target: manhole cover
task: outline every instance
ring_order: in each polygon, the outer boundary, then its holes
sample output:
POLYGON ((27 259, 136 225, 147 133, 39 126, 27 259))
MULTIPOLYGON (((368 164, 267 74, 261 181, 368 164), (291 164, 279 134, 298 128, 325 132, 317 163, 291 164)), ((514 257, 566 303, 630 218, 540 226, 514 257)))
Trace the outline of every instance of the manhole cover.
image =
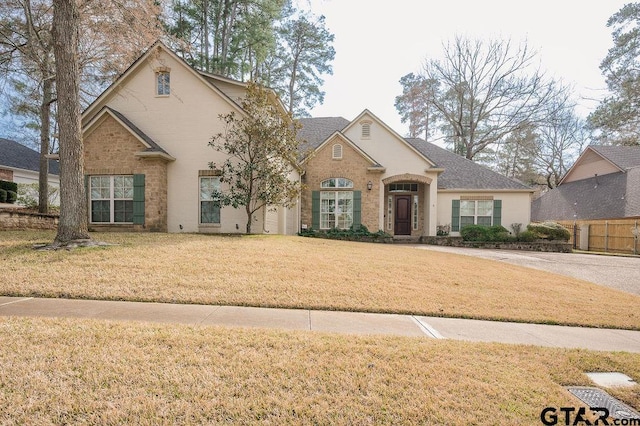
POLYGON ((590 407, 600 407, 605 408, 609 411, 609 415, 615 419, 640 419, 640 413, 622 402, 614 398, 601 389, 589 387, 568 387, 567 390, 590 407))

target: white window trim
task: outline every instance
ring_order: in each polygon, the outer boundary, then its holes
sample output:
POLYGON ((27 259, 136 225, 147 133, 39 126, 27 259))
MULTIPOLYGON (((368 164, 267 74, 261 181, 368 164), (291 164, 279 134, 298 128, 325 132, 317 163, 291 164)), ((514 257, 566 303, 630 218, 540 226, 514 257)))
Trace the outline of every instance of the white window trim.
POLYGON ((170 71, 165 69, 161 69, 156 71, 155 76, 155 93, 156 97, 169 97, 171 93, 171 75, 170 71), (163 81, 162 86, 163 92, 167 90, 168 93, 160 93, 160 87, 161 89, 160 80, 161 75, 168 75, 168 81, 166 82, 163 81))
POLYGON ((89 192, 89 223, 98 225, 103 224, 115 224, 119 225, 121 224, 125 225, 129 224, 133 224, 133 218, 131 222, 115 222, 115 201, 133 201, 134 198, 133 193, 134 190, 133 185, 133 175, 90 175, 88 188, 89 192), (131 177, 132 181, 132 198, 115 198, 115 177, 131 177), (92 196, 92 178, 99 178, 109 177, 109 198, 102 198, 94 199, 92 196), (93 216, 93 201, 109 201, 109 222, 95 222, 92 220, 93 216))
POLYGON ((333 191, 320 191, 320 229, 325 230, 334 228, 345 229, 349 229, 353 224, 354 215, 353 208, 353 191, 344 191, 337 190, 333 191), (339 211, 341 198, 343 200, 347 199, 350 200, 348 211, 339 211), (333 211, 324 211, 323 208, 325 200, 329 201, 334 200, 333 208, 334 207, 333 211), (333 215, 333 226, 330 225, 332 221, 328 218, 323 220, 325 216, 329 216, 333 215), (345 226, 340 227, 338 226, 341 219, 345 221, 345 226), (339 216, 346 216, 346 218, 339 218, 339 216), (344 196, 348 194, 348 198, 344 196))
POLYGON ((219 222, 202 222, 202 203, 205 202, 216 201, 214 200, 206 200, 201 198, 202 192, 202 179, 217 179, 219 186, 220 184, 220 176, 214 176, 202 175, 198 177, 198 223, 199 227, 221 227, 222 217, 222 209, 220 206, 219 222))
POLYGON ((353 183, 350 179, 344 178, 330 178, 322 181, 320 187, 323 189, 351 189, 354 187, 353 183), (333 186, 330 185, 333 180, 333 186))
MULTIPOLYGON (((462 203, 466 203, 473 202, 474 206, 473 225, 478 225, 478 217, 486 218, 486 217, 490 218, 490 225, 487 226, 492 226, 494 220, 493 216, 494 212, 493 204, 493 200, 461 200, 460 211, 460 229, 464 226, 462 222, 462 217, 473 217, 470 215, 463 215, 462 207, 462 203), (479 202, 484 202, 491 203, 491 215, 478 215, 478 207, 479 202)), ((464 224, 467 225, 469 224, 464 224)))

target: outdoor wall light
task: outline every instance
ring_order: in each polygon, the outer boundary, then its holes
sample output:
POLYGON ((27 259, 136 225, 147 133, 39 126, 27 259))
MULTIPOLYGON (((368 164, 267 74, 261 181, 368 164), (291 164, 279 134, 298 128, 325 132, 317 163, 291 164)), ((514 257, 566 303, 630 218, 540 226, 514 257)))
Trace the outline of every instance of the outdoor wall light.
POLYGON ((367 184, 367 190, 370 190, 368 191, 372 190, 373 185, 372 181, 368 181, 367 184))

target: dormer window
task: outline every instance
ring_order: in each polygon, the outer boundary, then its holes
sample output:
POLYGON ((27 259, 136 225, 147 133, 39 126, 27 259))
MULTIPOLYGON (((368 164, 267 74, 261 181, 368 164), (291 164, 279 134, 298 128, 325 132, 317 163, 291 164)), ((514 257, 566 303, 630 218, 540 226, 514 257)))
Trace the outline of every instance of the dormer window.
POLYGON ((342 159, 342 154, 343 148, 341 144, 334 144, 332 148, 332 158, 335 159, 342 159))
POLYGON ((156 71, 156 96, 170 96, 170 72, 167 70, 156 71))
POLYGON ((371 123, 369 122, 363 122, 361 125, 361 138, 364 139, 369 139, 371 135, 371 123))

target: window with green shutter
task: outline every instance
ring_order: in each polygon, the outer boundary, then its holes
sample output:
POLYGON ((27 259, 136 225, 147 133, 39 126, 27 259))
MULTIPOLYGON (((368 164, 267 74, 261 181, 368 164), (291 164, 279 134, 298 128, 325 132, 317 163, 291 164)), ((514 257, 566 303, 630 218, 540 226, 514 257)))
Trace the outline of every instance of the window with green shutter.
POLYGON ((481 199, 465 199, 461 200, 452 200, 452 217, 451 232, 459 232, 461 228, 467 225, 479 225, 484 226, 501 225, 501 214, 502 204, 501 200, 481 199))
MULTIPOLYGON (((136 223, 134 217, 134 195, 135 191, 134 179, 133 175, 96 175, 88 177, 89 207, 89 215, 91 223, 136 223)), ((144 221, 144 175, 135 175, 142 176, 142 212, 144 221)), ((140 182, 138 185, 138 192, 140 192, 140 182)))

